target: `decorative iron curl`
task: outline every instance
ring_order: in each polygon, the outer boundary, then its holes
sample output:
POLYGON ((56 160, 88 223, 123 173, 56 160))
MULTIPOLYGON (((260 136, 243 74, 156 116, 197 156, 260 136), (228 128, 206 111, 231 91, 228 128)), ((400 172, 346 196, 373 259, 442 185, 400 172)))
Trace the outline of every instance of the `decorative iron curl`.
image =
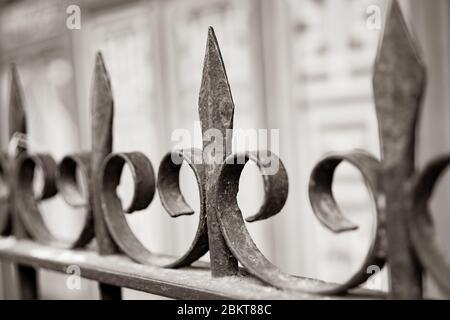
POLYGON ((161 162, 158 173, 157 184, 158 192, 163 206, 171 217, 176 217, 184 215, 192 215, 194 212, 185 200, 181 192, 179 182, 179 175, 181 166, 183 161, 187 163, 195 175, 199 192, 200 202, 199 222, 195 236, 188 250, 179 258, 168 266, 175 268, 189 265, 202 257, 209 250, 207 220, 206 218, 205 185, 202 160, 203 155, 202 150, 193 148, 192 149, 178 150, 167 153, 161 162), (175 159, 180 161, 173 161, 175 159))
POLYGON ((80 167, 83 174, 88 174, 83 157, 75 156, 69 156, 64 158, 60 165, 58 175, 58 167, 53 158, 47 154, 22 154, 17 161, 17 189, 22 198, 22 201, 17 201, 17 208, 22 221, 27 231, 33 239, 43 244, 63 248, 79 248, 84 246, 92 240, 93 236, 93 231, 91 214, 87 213, 82 230, 74 241, 61 240, 53 235, 46 225, 38 206, 39 201, 48 199, 56 195, 58 191, 57 186, 62 190, 63 197, 69 204, 73 205, 73 195, 69 188, 75 189, 72 183, 76 183, 71 175, 76 171, 76 167, 80 167), (37 168, 41 169, 43 181, 41 190, 36 194, 33 187, 35 174, 37 168))
POLYGON ((351 152, 331 154, 325 157, 316 164, 311 174, 309 185, 309 196, 313 211, 316 216, 321 223, 330 230, 335 233, 345 232, 354 230, 359 228, 345 217, 337 204, 332 191, 332 187, 335 171, 341 162, 348 162, 360 171, 374 201, 375 205, 375 213, 370 246, 363 262, 356 272, 345 282, 337 285, 331 289, 327 289, 325 293, 343 293, 364 283, 372 274, 368 271, 371 266, 376 265, 381 269, 385 264, 386 260, 386 220, 383 201, 384 197, 380 186, 379 177, 381 169, 381 162, 365 151, 359 150, 351 152))
POLYGON ((31 155, 23 153, 17 160, 17 192, 21 197, 21 201, 17 201, 16 204, 21 220, 30 236, 37 241, 43 244, 57 246, 66 246, 66 244, 61 242, 56 238, 52 234, 48 229, 45 223, 38 207, 38 202, 52 197, 57 193, 56 182, 56 163, 50 155, 46 154, 37 154, 31 155), (43 180, 42 187, 36 195, 33 186, 36 168, 41 170, 43 180))
POLYGON ((200 163, 202 155, 201 150, 195 149, 189 149, 170 152, 162 160, 158 174, 158 188, 162 203, 164 207, 172 217, 194 214, 192 210, 183 198, 179 186, 179 172, 181 165, 172 161, 173 157, 178 157, 189 164, 195 174, 200 191, 201 209, 198 229, 192 244, 185 254, 175 259, 168 255, 156 255, 149 251, 137 238, 129 226, 124 213, 130 213, 147 208, 154 196, 155 190, 155 176, 151 162, 145 155, 139 152, 129 153, 115 153, 108 156, 103 163, 101 171, 101 192, 100 197, 104 216, 108 229, 114 240, 121 250, 132 259, 145 265, 156 265, 169 268, 176 268, 189 265, 197 260, 208 251, 208 243, 205 211, 204 210, 204 196, 203 185, 200 179, 203 167, 200 163), (134 182, 134 194, 130 206, 124 210, 117 194, 116 189, 120 182, 120 178, 125 165, 129 166, 134 182))
POLYGON ((286 202, 288 193, 288 177, 284 165, 276 155, 269 151, 257 151, 230 155, 221 167, 217 187, 217 211, 219 215, 219 224, 227 244, 233 254, 249 273, 266 283, 280 289, 299 290, 306 292, 322 292, 334 289, 333 285, 315 280, 293 276, 283 272, 266 258, 256 246, 245 224, 243 216, 237 201, 237 195, 239 188, 239 180, 246 163, 251 160, 257 165, 262 174, 265 194, 263 204, 256 214, 247 219, 247 221, 256 221, 269 218, 280 212, 286 202), (279 167, 274 175, 269 166, 274 161, 278 161, 279 167), (242 159, 242 164, 236 161, 242 159))
MULTIPOLYGON (((342 284, 332 284, 286 274, 268 260, 257 247, 247 229, 240 209, 237 202, 240 176, 247 162, 252 160, 261 171, 264 183, 264 201, 258 213, 244 220, 251 222, 269 218, 280 212, 286 201, 288 193, 288 177, 284 166, 279 158, 269 151, 257 151, 231 155, 221 169, 217 189, 219 221, 223 235, 232 253, 245 268, 253 275, 259 279, 277 288, 320 294, 339 294, 356 287, 366 281, 372 275, 367 272, 367 268, 372 265, 376 265, 382 268, 385 262, 385 220, 383 212, 382 203, 375 201, 377 212, 371 246, 361 267, 349 280, 342 284), (279 162, 279 169, 274 173, 269 171, 270 165, 275 161, 279 162), (244 161, 236 164, 237 159, 243 159, 244 161)), ((378 181, 380 162, 366 152, 359 151, 350 153, 330 155, 321 160, 314 169, 311 176, 309 192, 314 213, 322 223, 334 232, 343 232, 358 228, 344 217, 336 203, 331 190, 335 170, 342 161, 347 161, 360 170, 374 198, 381 196, 378 181)))
POLYGON ((439 286, 447 296, 450 296, 450 265, 446 260, 440 251, 435 239, 433 222, 429 207, 429 201, 432 195, 436 185, 440 178, 446 171, 450 163, 450 156, 444 156, 430 162, 422 172, 412 183, 411 189, 412 205, 412 213, 409 220, 409 228, 411 241, 416 255, 419 260, 422 267, 425 271, 429 272, 439 286))
POLYGON ((135 211, 142 210, 148 207, 154 197, 155 191, 155 177, 153 168, 149 159, 143 154, 139 152, 134 152, 130 153, 114 153, 107 156, 104 161, 100 171, 100 198, 103 216, 109 231, 114 241, 124 253, 132 259, 144 265, 166 265, 170 263, 170 256, 155 255, 148 250, 137 238, 129 226, 124 213, 132 214, 135 211), (130 170, 134 183, 134 192, 132 200, 130 204, 127 208, 123 208, 121 199, 117 195, 117 188, 120 183, 122 172, 126 164, 130 170))
POLYGON ((70 245, 74 248, 84 247, 95 237, 92 207, 90 199, 90 194, 83 194, 81 184, 85 184, 85 190, 89 191, 89 182, 92 178, 91 165, 91 152, 85 152, 64 157, 61 161, 58 168, 58 177, 57 181, 58 189, 60 194, 67 204, 75 208, 82 208, 86 210, 82 230, 75 241, 70 245))

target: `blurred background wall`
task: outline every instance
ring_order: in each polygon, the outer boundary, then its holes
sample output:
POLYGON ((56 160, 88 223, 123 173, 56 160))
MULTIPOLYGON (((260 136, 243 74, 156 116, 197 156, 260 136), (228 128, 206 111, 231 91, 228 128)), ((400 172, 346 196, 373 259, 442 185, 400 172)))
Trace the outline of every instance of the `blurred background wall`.
MULTIPOLYGON (((344 281, 361 263, 367 250, 372 229, 373 209, 371 198, 359 173, 352 167, 343 165, 338 169, 334 191, 342 210, 361 227, 347 234, 334 235, 320 225, 310 210, 307 187, 312 166, 327 152, 361 148, 379 156, 378 132, 371 87, 372 68, 381 30, 373 26, 374 6, 380 10, 383 21, 388 0, 149 0, 143 1, 107 0, 24 0, 20 1, 0 1, 0 139, 2 148, 7 149, 8 66, 12 61, 17 64, 24 87, 31 150, 50 152, 58 161, 66 154, 90 148, 90 90, 95 52, 102 50, 111 78, 115 102, 114 151, 142 151, 151 159, 156 172, 161 157, 174 146, 170 136, 175 129, 184 128, 199 138, 191 143, 201 146, 197 105, 208 25, 214 27, 223 55, 235 103, 235 129, 280 129, 278 152, 286 167, 290 178, 289 199, 283 211, 272 219, 248 225, 255 241, 270 260, 288 272, 329 281, 344 281), (66 27, 67 7, 74 4, 81 8, 81 29, 70 30, 66 27)), ((405 15, 421 46, 428 69, 428 87, 419 131, 418 164, 422 165, 432 157, 450 150, 450 133, 447 128, 450 118, 450 25, 450 3, 445 0, 400 1, 405 15)), ((131 215, 128 220, 136 234, 147 247, 156 252, 179 254, 186 250, 195 232, 198 216, 170 219, 156 196, 148 209, 131 215)), ((41 205, 48 227, 60 237, 73 238, 80 229, 83 211, 70 208, 57 196, 41 205)), ((56 299, 97 297, 95 284, 85 280, 80 291, 66 289, 64 275, 40 272, 42 297, 56 299)), ((248 165, 240 182, 239 204, 246 216, 258 210, 262 200, 262 182, 255 167, 248 165)), ((450 219, 447 215, 449 183, 445 178, 432 204, 438 222, 439 240, 443 245, 448 244, 450 219)), ((183 167, 181 181, 188 202, 198 211, 198 194, 193 174, 183 167)), ((385 271, 367 283, 372 288, 387 289, 385 271)), ((3 282, 3 298, 14 297, 13 280, 6 277, 3 282)), ((130 180, 126 173, 120 190, 125 202, 131 196, 130 180)), ((133 298, 150 297, 127 290, 124 297, 133 298)), ((429 294, 439 294, 430 281, 429 294)), ((2 265, 3 272, 7 274, 8 265, 2 265)), ((236 151, 245 147, 234 145, 236 151)))

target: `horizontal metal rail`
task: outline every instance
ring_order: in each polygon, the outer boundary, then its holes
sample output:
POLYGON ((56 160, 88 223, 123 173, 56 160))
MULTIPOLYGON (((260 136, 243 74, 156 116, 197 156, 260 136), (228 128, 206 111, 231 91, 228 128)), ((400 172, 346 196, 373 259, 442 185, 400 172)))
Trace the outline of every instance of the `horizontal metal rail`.
POLYGON ((61 249, 42 245, 26 240, 17 240, 12 237, 0 239, 0 259, 42 270, 50 270, 66 274, 69 267, 75 265, 80 268, 81 277, 107 284, 132 289, 176 299, 331 299, 384 299, 385 295, 379 292, 361 289, 357 289, 346 295, 340 296, 314 295, 298 292, 290 292, 273 288, 250 276, 243 270, 236 276, 217 278, 211 278, 209 263, 197 262, 191 266, 179 269, 171 269, 141 265, 122 255, 114 255, 102 256, 94 251, 61 249))

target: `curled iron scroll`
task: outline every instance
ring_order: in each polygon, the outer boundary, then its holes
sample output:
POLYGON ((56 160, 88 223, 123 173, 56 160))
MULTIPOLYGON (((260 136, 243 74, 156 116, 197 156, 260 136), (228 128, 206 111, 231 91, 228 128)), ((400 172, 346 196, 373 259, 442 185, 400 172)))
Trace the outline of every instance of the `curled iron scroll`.
POLYGON ((310 200, 314 214, 322 224, 333 232, 337 233, 355 230, 358 226, 349 221, 342 213, 333 195, 332 189, 333 179, 335 171, 341 162, 345 161, 352 165, 360 171, 374 201, 375 205, 375 214, 370 244, 369 249, 362 264, 356 272, 345 282, 336 286, 331 292, 327 290, 327 293, 342 293, 363 283, 373 274, 370 270, 372 266, 376 266, 380 269, 384 266, 386 259, 386 233, 384 205, 379 183, 379 175, 381 168, 381 163, 375 158, 366 152, 358 150, 349 153, 335 154, 330 154, 316 164, 311 174, 309 186, 309 192, 310 200))
POLYGON ((412 215, 409 220, 410 235, 413 247, 423 269, 428 272, 433 277, 440 288, 444 291, 447 296, 450 296, 450 265, 442 255, 436 242, 434 235, 434 230, 432 218, 429 207, 429 201, 437 183, 450 164, 450 156, 445 156, 431 162, 415 180, 412 187, 412 215))
POLYGON ((38 202, 49 198, 53 196, 57 193, 56 182, 56 163, 50 155, 46 154, 38 154, 32 155, 24 154, 17 159, 18 163, 17 168, 17 192, 21 195, 22 201, 17 201, 17 210, 26 229, 32 238, 43 244, 50 245, 59 245, 58 241, 51 233, 45 224, 38 207, 38 202), (33 187, 36 168, 41 169, 43 181, 41 190, 36 195, 33 187))
POLYGON ((89 152, 85 152, 64 157, 59 164, 57 184, 59 192, 67 204, 75 208, 84 208, 86 211, 82 230, 75 241, 70 245, 75 248, 83 247, 89 243, 94 237, 94 228, 92 208, 89 197, 89 183, 92 173, 90 167, 91 154, 89 152), (83 182, 85 187, 85 192, 83 193, 82 186, 83 182))
POLYGON ((7 153, 0 153, 0 236, 7 232, 10 220, 9 208, 10 194, 10 189, 11 187, 9 182, 10 178, 8 174, 10 165, 9 164, 9 159, 7 153))
MULTIPOLYGON (((361 269, 348 281, 342 285, 327 283, 286 274, 273 264, 262 254, 253 241, 245 225, 243 217, 237 202, 237 197, 240 176, 246 163, 250 160, 256 163, 262 173, 265 194, 264 201, 258 213, 246 221, 255 221, 268 218, 278 213, 284 205, 287 198, 288 188, 288 179, 286 171, 280 159, 271 152, 263 151, 231 155, 221 169, 217 190, 219 215, 221 228, 228 245, 235 256, 239 261, 252 275, 269 284, 280 289, 297 290, 312 293, 340 293, 356 286, 363 282, 371 275, 367 273, 366 266, 374 264, 384 266, 384 219, 380 216, 376 224, 376 231, 369 252, 361 269), (279 170, 274 174, 269 174, 267 164, 274 161, 279 161, 279 170), (246 161, 242 164, 235 164, 239 156, 246 161)), ((356 152, 351 154, 329 156, 320 162, 313 172, 310 186, 313 208, 323 223, 336 231, 353 230, 354 226, 341 215, 331 192, 331 186, 334 170, 341 161, 348 161, 361 170, 373 193, 379 196, 376 178, 380 163, 374 158, 362 152, 356 152)))
POLYGON ((179 182, 179 175, 182 162, 185 161, 194 173, 199 191, 200 203, 199 221, 196 233, 193 241, 186 253, 171 265, 171 267, 181 267, 189 265, 197 260, 208 252, 208 232, 206 219, 205 196, 205 184, 202 180, 204 175, 202 173, 203 168, 202 159, 203 155, 202 150, 193 148, 192 149, 178 150, 169 153, 162 159, 158 173, 157 186, 159 195, 164 208, 165 208, 171 217, 177 217, 183 215, 190 215, 195 213, 185 200, 181 192, 179 182))
POLYGON ((57 192, 57 188, 56 184, 57 178, 57 165, 51 156, 47 154, 37 154, 31 155, 25 154, 19 157, 17 169, 17 183, 18 193, 22 196, 22 201, 17 202, 19 214, 27 231, 33 239, 43 244, 64 248, 74 248, 83 246, 92 239, 91 232, 92 227, 88 220, 78 238, 73 241, 63 241, 54 236, 47 227, 38 208, 38 202, 53 197, 57 192), (41 169, 43 181, 41 190, 36 195, 33 186, 35 177, 35 173, 37 168, 41 169))
MULTIPOLYGON (((152 253, 138 240, 129 226, 124 214, 144 209, 151 203, 155 192, 155 178, 151 162, 144 154, 137 152, 133 153, 120 153, 112 154, 106 158, 101 171, 101 200, 104 217, 110 233, 122 251, 134 260, 145 265, 157 265, 167 267, 182 267, 195 261, 207 252, 207 243, 206 220, 204 210, 201 210, 199 226, 194 240, 191 246, 183 256, 175 260, 171 256, 152 253), (134 195, 130 205, 125 211, 115 189, 119 184, 122 171, 125 165, 129 166, 134 182, 134 195)), ((200 187, 201 165, 196 164, 201 158, 201 150, 189 150, 175 151, 166 155, 163 159, 160 168, 158 178, 158 187, 163 205, 172 217, 191 214, 193 213, 182 197, 179 187, 178 176, 181 163, 175 164, 172 160, 172 156, 178 156, 192 167, 200 187)), ((203 196, 202 188, 200 189, 201 199, 203 196)))

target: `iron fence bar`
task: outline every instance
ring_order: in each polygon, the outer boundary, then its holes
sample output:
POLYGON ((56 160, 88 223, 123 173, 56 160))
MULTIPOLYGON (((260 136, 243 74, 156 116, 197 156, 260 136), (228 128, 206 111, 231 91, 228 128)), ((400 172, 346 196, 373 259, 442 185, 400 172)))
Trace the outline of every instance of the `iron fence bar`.
MULTIPOLYGON (((108 74, 105 67, 102 55, 99 53, 96 58, 94 76, 94 89, 92 97, 92 145, 91 168, 92 171, 89 188, 93 213, 95 234, 99 254, 106 255, 118 253, 118 248, 111 236, 104 221, 102 211, 100 200, 100 183, 96 174, 100 169, 103 161, 112 151, 113 134, 112 133, 114 105, 112 95, 112 90, 108 74)), ((102 299, 121 299, 121 288, 100 283, 100 295, 102 299)))
POLYGON ((197 262, 190 266, 179 269, 163 268, 156 266, 147 266, 134 262, 122 255, 101 255, 92 250, 70 249, 51 247, 27 240, 16 241, 13 237, 0 239, 0 259, 66 274, 69 267, 75 265, 79 267, 81 277, 116 287, 123 287, 176 299, 315 299, 386 299, 386 294, 382 292, 364 289, 356 289, 345 295, 340 296, 314 295, 302 292, 284 291, 264 284, 257 279, 251 276, 243 269, 239 270, 237 276, 226 278, 211 277, 209 263, 197 262))
MULTIPOLYGON (((10 221, 12 228, 12 232, 17 239, 28 239, 29 236, 20 218, 17 208, 17 202, 20 201, 17 188, 16 171, 16 165, 15 160, 26 152, 26 146, 20 144, 20 140, 13 140, 27 135, 27 128, 25 112, 23 91, 17 71, 16 67, 12 65, 11 72, 11 80, 9 108, 9 119, 10 157, 5 165, 9 167, 9 175, 8 177, 10 189, 10 194, 8 210, 10 210, 10 221)), ((14 267, 15 277, 17 284, 17 292, 20 299, 38 299, 37 271, 31 266, 16 264, 14 267)))
POLYGON ((408 224, 412 210, 412 200, 409 185, 415 173, 415 144, 416 126, 425 84, 425 69, 421 58, 411 37, 397 1, 393 1, 389 10, 375 66, 373 81, 374 94, 381 145, 382 162, 381 179, 383 194, 377 200, 385 207, 387 228, 387 259, 389 264, 390 284, 391 293, 393 298, 403 298, 416 299, 422 297, 422 288, 421 271, 410 240, 408 224))

